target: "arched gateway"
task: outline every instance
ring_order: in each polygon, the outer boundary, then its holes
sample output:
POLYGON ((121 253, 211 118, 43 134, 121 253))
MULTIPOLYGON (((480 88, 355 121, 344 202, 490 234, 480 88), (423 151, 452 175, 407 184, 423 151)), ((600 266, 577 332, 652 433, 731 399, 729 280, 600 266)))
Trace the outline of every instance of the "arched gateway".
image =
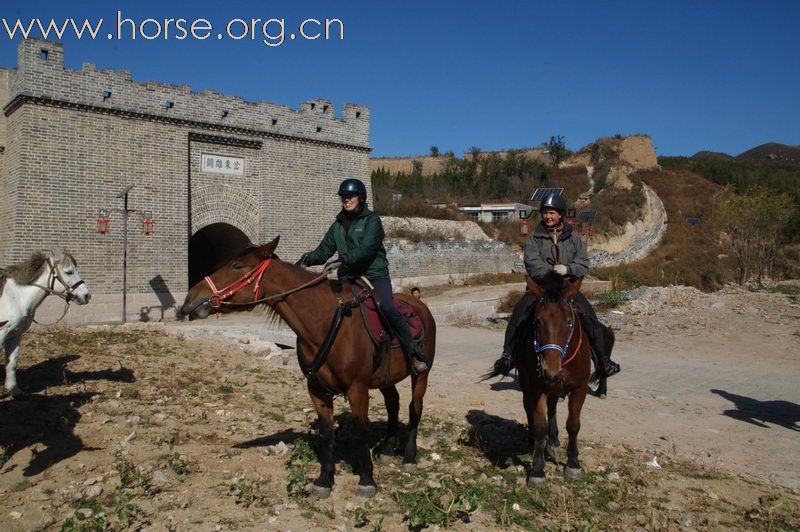
POLYGON ((347 103, 337 118, 330 102, 321 99, 303 103, 299 110, 263 102, 251 102, 212 91, 192 92, 188 86, 135 82, 128 71, 98 70, 87 62, 78 70, 65 69, 63 45, 29 38, 20 44, 16 69, 0 69, 0 100, 3 104, 0 126, 0 266, 23 260, 32 250, 47 249, 55 242, 77 251, 81 270, 93 290, 92 304, 69 316, 80 321, 99 321, 120 316, 122 305, 122 219, 112 213, 106 235, 94 232, 98 209, 122 208, 119 192, 130 185, 129 208, 151 211, 155 222, 153 235, 141 234, 138 216, 132 214, 128 239, 128 319, 158 315, 149 310, 174 300, 181 301, 191 281, 247 242, 261 243, 281 234, 281 255, 289 259, 317 243, 338 208, 330 199, 341 179, 354 176, 369 182, 369 109, 347 103))

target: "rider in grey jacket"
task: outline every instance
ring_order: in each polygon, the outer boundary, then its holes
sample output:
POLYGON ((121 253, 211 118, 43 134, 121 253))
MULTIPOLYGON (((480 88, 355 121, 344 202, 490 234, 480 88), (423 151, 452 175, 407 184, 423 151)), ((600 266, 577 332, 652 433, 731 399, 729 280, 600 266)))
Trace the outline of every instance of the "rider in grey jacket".
MULTIPOLYGON (((563 276, 583 277, 588 273, 589 267, 588 253, 578 233, 572 230, 572 226, 561 221, 567 208, 565 200, 559 194, 549 194, 541 204, 542 221, 528 238, 524 252, 524 261, 527 274, 537 282, 546 274, 553 271, 563 276)), ((593 349, 600 359, 597 369, 599 377, 607 377, 619 372, 621 367, 610 359, 614 341, 613 331, 599 321, 591 305, 582 293, 578 292, 572 299, 582 319, 593 349)), ((532 315, 536 300, 532 292, 527 291, 514 309, 507 328, 502 356, 495 362, 493 375, 508 374, 514 365, 512 357, 518 327, 532 315)))

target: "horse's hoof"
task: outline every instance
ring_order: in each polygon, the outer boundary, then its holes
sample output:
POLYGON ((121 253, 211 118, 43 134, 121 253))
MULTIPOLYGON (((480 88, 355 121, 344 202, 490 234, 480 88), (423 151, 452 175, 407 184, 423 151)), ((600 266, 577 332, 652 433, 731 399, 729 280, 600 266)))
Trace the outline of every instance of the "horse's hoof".
POLYGON ((407 462, 402 464, 401 468, 403 472, 408 472, 408 473, 416 471, 417 467, 417 464, 412 462, 407 462))
POLYGON ((382 454, 378 455, 378 462, 385 465, 391 463, 393 458, 393 455, 389 454, 382 454))
POLYGON ((601 399, 605 399, 607 398, 607 394, 605 393, 600 393, 599 395, 598 393, 598 398, 601 399))
POLYGON ((527 483, 528 487, 533 487, 540 488, 546 486, 546 478, 544 477, 529 476, 527 479, 527 483))
POLYGON ((577 480, 581 478, 582 474, 582 469, 580 468, 565 467, 564 474, 565 479, 570 480, 577 480))
POLYGON ((374 485, 357 485, 357 496, 365 498, 371 498, 375 496, 377 492, 377 487, 374 485))
POLYGON ((331 487, 320 486, 316 485, 312 485, 312 494, 315 498, 320 499, 325 499, 329 497, 332 491, 331 487))

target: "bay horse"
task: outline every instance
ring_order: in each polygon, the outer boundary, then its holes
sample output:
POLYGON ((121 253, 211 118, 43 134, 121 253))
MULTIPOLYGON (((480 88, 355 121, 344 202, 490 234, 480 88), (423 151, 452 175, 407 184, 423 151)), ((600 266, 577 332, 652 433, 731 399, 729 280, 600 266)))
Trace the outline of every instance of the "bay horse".
POLYGON ((529 429, 534 441, 533 463, 527 478, 528 486, 542 486, 546 485, 545 472, 545 452, 554 462, 559 444, 556 411, 558 398, 568 396, 568 415, 566 426, 569 437, 567 449, 567 460, 564 471, 565 477, 572 480, 580 478, 582 471, 578 456, 578 435, 580 428, 580 414, 587 394, 591 367, 591 349, 588 336, 581 320, 571 300, 578 291, 582 281, 581 277, 565 287, 565 278, 551 271, 541 281, 541 286, 526 275, 527 286, 537 298, 532 318, 520 327, 520 341, 516 345, 514 354, 529 429))
MULTIPOLYGON (((411 373, 410 363, 399 347, 388 350, 388 365, 374 371, 373 357, 377 350, 356 307, 349 315, 340 315, 337 310, 353 301, 350 283, 344 283, 341 294, 335 291, 325 272, 319 275, 302 267, 282 261, 274 253, 279 241, 279 236, 268 244, 248 249, 240 256, 230 261, 191 288, 180 311, 191 319, 204 318, 212 313, 248 310, 264 303, 297 334, 297 355, 300 366, 307 378, 307 389, 317 414, 321 445, 319 477, 314 481, 314 494, 321 499, 331 494, 335 469, 334 457, 333 396, 341 393, 348 399, 355 422, 355 465, 359 478, 357 494, 366 498, 375 495, 377 488, 373 476, 373 465, 367 441, 369 389, 381 389, 388 413, 387 433, 379 451, 381 462, 389 460, 398 444, 399 395, 395 385, 411 375, 412 397, 409 406, 409 436, 403 454, 403 469, 412 470, 416 467, 417 431, 423 408, 423 398, 427 387, 428 371, 415 375, 411 373), (339 320, 339 331, 331 343, 328 333, 335 325, 339 320), (328 348, 327 357, 316 356, 328 348)), ((425 329, 422 351, 428 358, 428 366, 432 366, 435 352, 436 328, 434 319, 426 305, 420 301, 403 295, 395 295, 411 306, 421 318, 425 329)))
POLYGON ((16 372, 22 335, 29 329, 34 320, 34 313, 48 295, 55 295, 63 299, 66 304, 64 314, 72 300, 81 305, 87 304, 91 297, 90 291, 78 272, 75 258, 58 246, 47 252, 36 252, 25 262, 0 270, 0 347, 4 349, 6 363, 5 372, 5 388, 15 400, 24 398, 24 391, 17 385, 16 372))

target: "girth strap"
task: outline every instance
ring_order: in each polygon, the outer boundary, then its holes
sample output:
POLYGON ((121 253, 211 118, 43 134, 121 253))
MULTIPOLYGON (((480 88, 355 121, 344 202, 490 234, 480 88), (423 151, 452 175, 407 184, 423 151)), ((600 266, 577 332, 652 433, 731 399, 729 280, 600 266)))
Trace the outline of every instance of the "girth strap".
MULTIPOLYGON (((317 376, 317 372, 325 363, 331 348, 337 336, 342 323, 342 318, 352 314, 352 309, 358 306, 364 299, 360 297, 349 301, 343 301, 339 298, 339 304, 334 314, 327 334, 314 357, 310 365, 304 367, 298 350, 298 358, 300 365, 308 379, 313 379, 330 393, 334 394, 335 392, 329 389, 321 382, 317 376)), ((338 299, 338 292, 334 289, 338 299)))

